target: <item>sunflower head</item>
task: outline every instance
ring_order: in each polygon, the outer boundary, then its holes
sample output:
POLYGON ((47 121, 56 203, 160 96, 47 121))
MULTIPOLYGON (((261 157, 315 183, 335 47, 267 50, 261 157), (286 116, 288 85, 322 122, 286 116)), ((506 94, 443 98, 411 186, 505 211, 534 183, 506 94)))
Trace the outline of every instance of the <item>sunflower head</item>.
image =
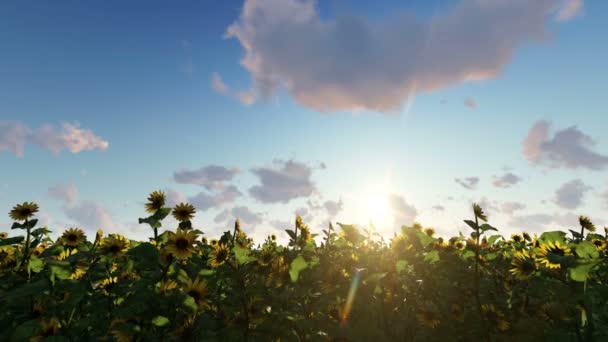
POLYGON ((230 255, 230 251, 227 245, 223 243, 218 243, 213 245, 213 249, 210 254, 209 261, 211 266, 214 268, 218 267, 224 264, 228 259, 230 255))
POLYGON ((13 266, 16 262, 15 252, 13 247, 11 246, 0 246, 0 269, 9 268, 7 267, 13 266))
POLYGON ((484 319, 494 326, 497 330, 501 331, 505 331, 510 328, 510 324, 505 318, 503 313, 494 306, 494 304, 481 304, 481 311, 484 319))
POLYGON ((424 229, 424 233, 431 237, 434 236, 435 232, 435 229, 431 227, 428 227, 424 229))
POLYGON ((0 240, 5 239, 8 237, 8 233, 6 232, 0 232, 0 240))
POLYGON ((273 234, 270 236, 272 241, 276 241, 277 240, 277 236, 274 234, 273 234))
POLYGON ((590 232, 595 232, 596 228, 595 226, 588 217, 584 216, 579 216, 579 222, 580 226, 590 232))
POLYGON ((95 242, 97 244, 101 243, 103 236, 103 231, 102 229, 98 229, 96 233, 95 242))
POLYGON ((32 217, 32 216, 39 211, 39 207, 36 203, 32 202, 24 202, 13 207, 13 208, 9 213, 10 218, 16 221, 25 221, 32 217))
POLYGON ((194 281, 189 279, 186 283, 183 288, 184 292, 189 296, 192 297, 199 308, 204 308, 208 306, 207 302, 207 298, 209 291, 208 286, 206 282, 197 278, 194 281))
POLYGON ((524 241, 524 237, 521 235, 517 234, 513 234, 512 233, 511 238, 514 242, 519 243, 524 241))
POLYGON ((258 258, 258 263, 263 266, 267 266, 272 262, 274 255, 273 256, 273 251, 269 248, 264 248, 260 253, 259 257, 258 258))
POLYGON ((547 267, 550 268, 556 269, 561 267, 560 258, 566 256, 571 255, 571 251, 569 247, 559 241, 550 241, 544 243, 540 245, 540 250, 538 253, 539 261, 547 267))
POLYGON ((592 239, 592 244, 595 245, 598 250, 603 250, 607 247, 607 243, 604 239, 594 238, 596 239, 592 239))
POLYGON ((531 242, 531 237, 529 233, 525 232, 524 233, 523 231, 522 236, 524 239, 524 240, 529 242, 530 240, 531 242))
POLYGON ((53 336, 58 334, 62 326, 58 319, 54 318, 48 319, 44 318, 39 321, 41 329, 40 329, 39 333, 31 338, 30 341, 41 341, 46 340, 46 337, 53 336))
POLYGON ((438 313, 436 311, 429 308, 425 308, 420 311, 416 316, 419 322, 423 325, 429 328, 433 329, 439 326, 440 322, 438 313))
POLYGON ((190 258, 194 250, 193 244, 197 237, 196 233, 192 231, 188 230, 177 229, 175 233, 170 236, 167 242, 166 247, 167 251, 171 253, 175 258, 180 259, 186 259, 190 258))
POLYGON ((115 284, 118 283, 118 277, 109 277, 104 279, 100 282, 98 287, 101 288, 104 293, 108 293, 115 284))
POLYGON ((127 251, 129 247, 129 241, 124 237, 120 235, 116 234, 111 234, 106 238, 102 240, 101 247, 103 253, 111 256, 116 257, 127 251))
POLYGON ((158 190, 153 192, 152 192, 147 199, 148 201, 145 205, 146 211, 150 213, 154 213, 163 207, 165 204, 166 199, 165 194, 163 191, 158 190))
POLYGON ((513 268, 509 270, 514 277, 520 280, 524 280, 530 277, 537 269, 537 265, 535 259, 530 255, 528 251, 524 250, 515 253, 514 257, 511 264, 513 268))
POLYGON ((194 216, 196 210, 192 204, 188 203, 181 203, 177 205, 174 207, 172 214, 177 221, 181 222, 190 221, 194 216))
POLYGON ((480 205, 479 205, 475 203, 473 205, 473 211, 475 216, 485 222, 487 222, 488 219, 486 214, 484 212, 480 205))
POLYGON ((77 228, 71 228, 63 232, 61 239, 62 238, 63 244, 70 246, 76 246, 81 243, 86 241, 86 238, 84 233, 81 229, 77 228))

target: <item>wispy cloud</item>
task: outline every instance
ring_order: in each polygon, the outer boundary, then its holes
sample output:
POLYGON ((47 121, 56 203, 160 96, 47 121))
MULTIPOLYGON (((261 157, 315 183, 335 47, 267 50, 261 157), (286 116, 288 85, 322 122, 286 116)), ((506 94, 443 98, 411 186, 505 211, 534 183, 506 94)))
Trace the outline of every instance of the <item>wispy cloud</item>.
POLYGON ((508 172, 501 176, 494 176, 494 179, 493 184, 495 187, 504 188, 508 188, 520 182, 523 179, 518 176, 510 172, 508 172))
POLYGON ((229 185, 217 190, 210 192, 200 192, 196 195, 188 198, 188 201, 192 203, 196 208, 202 211, 205 211, 211 208, 218 208, 226 204, 234 202, 237 198, 241 196, 242 194, 235 185, 229 185))
POLYGON ((459 184, 466 189, 471 190, 475 190, 480 180, 479 177, 467 177, 463 179, 459 178, 455 178, 455 182, 459 184))
POLYGON ((28 144, 33 144, 51 152, 57 154, 64 150, 68 150, 74 154, 84 151, 93 150, 106 151, 109 145, 109 142, 96 135, 92 130, 80 128, 79 124, 67 123, 61 123, 59 130, 53 124, 44 124, 37 129, 32 129, 28 127, 23 123, 18 121, 6 121, 0 120, 0 152, 7 151, 11 152, 20 157, 24 156, 25 146, 28 144))
POLYGON ((556 17, 558 21, 567 21, 581 14, 583 9, 584 1, 582 0, 561 0, 561 5, 558 9, 556 17))
POLYGON ((78 189, 74 184, 70 183, 71 184, 60 184, 53 186, 48 189, 49 196, 56 198, 62 201, 67 205, 73 204, 78 198, 78 189))
POLYGON ((592 188, 586 185, 579 179, 577 179, 563 184, 560 188, 556 190, 553 202, 562 208, 569 209, 575 209, 579 207, 582 203, 583 198, 584 194, 592 189, 592 188))
POLYGON ((608 156, 597 153, 592 150, 596 143, 592 138, 581 131, 575 126, 570 127, 556 132, 552 138, 550 135, 550 129, 551 123, 547 121, 538 121, 532 126, 522 144, 524 156, 534 165, 546 165, 553 168, 567 168, 571 169, 586 168, 593 170, 603 170, 608 164, 608 156))

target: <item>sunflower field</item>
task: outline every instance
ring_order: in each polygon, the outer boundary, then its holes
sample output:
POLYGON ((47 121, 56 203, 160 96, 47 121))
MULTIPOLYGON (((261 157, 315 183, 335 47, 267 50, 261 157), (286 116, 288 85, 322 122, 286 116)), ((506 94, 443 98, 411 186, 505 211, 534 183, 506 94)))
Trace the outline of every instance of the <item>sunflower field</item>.
POLYGON ((150 226, 150 241, 134 241, 117 234, 105 235, 101 229, 93 236, 87 236, 80 228, 69 228, 53 241, 48 227, 37 227, 38 204, 28 202, 16 205, 9 213, 15 234, 0 233, 0 341, 599 341, 608 338, 608 268, 606 228, 600 233, 589 219, 583 216, 579 218, 580 226, 568 232, 552 231, 532 236, 525 232, 508 237, 500 236, 479 206, 474 204, 466 224, 472 229, 466 234, 448 238, 437 237, 434 230, 420 225, 403 226, 400 233, 387 240, 369 228, 360 230, 353 225, 337 224, 315 234, 299 217, 285 231, 290 241, 285 245, 279 244, 275 235, 254 243, 237 219, 233 228, 216 238, 209 237, 191 224, 196 209, 186 202, 167 209, 163 192, 156 191, 149 195, 145 209, 150 215, 138 221, 150 226), (179 227, 169 227, 161 233, 162 222, 170 213, 179 223, 179 227))

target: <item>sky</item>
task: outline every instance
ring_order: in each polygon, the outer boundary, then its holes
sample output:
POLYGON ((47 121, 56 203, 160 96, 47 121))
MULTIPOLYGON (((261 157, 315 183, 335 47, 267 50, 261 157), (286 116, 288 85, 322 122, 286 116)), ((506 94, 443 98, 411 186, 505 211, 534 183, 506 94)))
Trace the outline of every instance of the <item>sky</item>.
MULTIPOLYGON (((606 1, 560 0, 423 0, 400 1, 329 0, 67 1, 4 1, 0 5, 0 205, 7 214, 0 216, 0 231, 10 230, 9 210, 16 204, 32 200, 40 205, 39 221, 57 234, 70 227, 80 227, 92 237, 98 228, 140 240, 152 236, 150 228, 136 222, 146 215, 143 206, 150 191, 164 190, 170 205, 186 201, 198 208, 194 224, 211 237, 229 229, 238 216, 244 229, 258 241, 273 233, 284 239, 298 213, 316 234, 330 222, 350 223, 365 227, 371 222, 382 235, 389 238, 401 226, 419 222, 446 236, 468 231, 462 220, 471 217, 471 203, 479 202, 503 234, 577 228, 579 215, 588 215, 599 228, 608 224, 608 146, 604 83, 608 76, 608 45, 600 43, 608 30, 606 1)), ((162 229, 175 229, 176 221, 168 218, 162 229)))

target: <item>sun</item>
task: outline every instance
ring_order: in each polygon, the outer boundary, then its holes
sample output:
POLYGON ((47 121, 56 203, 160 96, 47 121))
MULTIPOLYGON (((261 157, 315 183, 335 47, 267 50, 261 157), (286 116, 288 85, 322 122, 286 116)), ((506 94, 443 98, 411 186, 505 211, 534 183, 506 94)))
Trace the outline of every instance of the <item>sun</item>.
POLYGON ((378 188, 372 188, 367 195, 367 220, 374 225, 377 229, 381 230, 389 228, 393 222, 392 212, 388 200, 388 193, 378 188))

